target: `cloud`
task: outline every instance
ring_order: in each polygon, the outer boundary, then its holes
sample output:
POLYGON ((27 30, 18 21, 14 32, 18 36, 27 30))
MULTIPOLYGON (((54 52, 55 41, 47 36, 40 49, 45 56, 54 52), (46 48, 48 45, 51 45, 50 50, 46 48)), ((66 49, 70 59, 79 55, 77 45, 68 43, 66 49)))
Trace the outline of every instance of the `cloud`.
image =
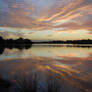
POLYGON ((0 0, 1 5, 0 6, 0 26, 3 27, 21 28, 22 29, 27 28, 25 29, 30 29, 30 31, 44 31, 49 30, 51 31, 56 30, 63 29, 63 31, 67 31, 67 32, 71 30, 73 31, 82 30, 82 29, 90 32, 91 34, 92 26, 91 28, 92 24, 91 20, 92 18, 92 0, 46 0, 38 0, 40 1, 34 0, 11 0, 13 1, 7 0, 0 0))
POLYGON ((23 37, 23 34, 21 33, 7 32, 0 32, 0 36, 1 36, 5 39, 11 38, 15 39, 21 37, 23 37))

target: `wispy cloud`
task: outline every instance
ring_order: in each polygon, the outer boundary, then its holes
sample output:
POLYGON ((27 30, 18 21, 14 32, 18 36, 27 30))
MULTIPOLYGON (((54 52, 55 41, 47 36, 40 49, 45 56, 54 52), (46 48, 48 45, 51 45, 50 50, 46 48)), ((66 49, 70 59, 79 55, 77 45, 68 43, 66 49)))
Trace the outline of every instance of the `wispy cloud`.
MULTIPOLYGON (((62 32, 67 31, 67 32, 71 31, 84 30, 89 31, 87 32, 92 33, 91 30, 92 32, 92 0, 46 0, 48 1, 42 0, 38 0, 40 1, 34 0, 11 0, 0 0, 1 5, 0 6, 0 26, 2 27, 6 27, 19 28, 23 29, 25 28, 31 31, 37 32, 38 31, 50 30, 51 31, 56 30, 54 31, 59 30, 62 32), (60 27, 62 29, 64 30, 61 30, 60 29, 60 27)), ((13 33, 13 30, 12 31, 13 33)))

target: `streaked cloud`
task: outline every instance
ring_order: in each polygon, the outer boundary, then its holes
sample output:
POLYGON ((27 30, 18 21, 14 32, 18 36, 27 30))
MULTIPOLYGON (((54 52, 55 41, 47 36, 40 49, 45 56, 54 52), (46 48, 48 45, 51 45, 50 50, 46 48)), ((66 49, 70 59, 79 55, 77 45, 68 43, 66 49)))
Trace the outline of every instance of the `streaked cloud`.
MULTIPOLYGON (((92 32, 91 33, 92 29, 92 0, 38 0, 15 0, 0 0, 1 5, 0 8, 0 26, 4 28, 9 28, 13 28, 17 30, 18 29, 28 29, 24 31, 27 31, 29 34, 29 31, 34 33, 35 32, 42 31, 42 33, 47 30, 47 33, 48 35, 46 37, 48 38, 48 36, 49 35, 53 35, 53 31, 57 31, 56 34, 58 31, 63 32, 69 32, 67 33, 75 32, 81 30, 85 30, 90 33, 85 34, 89 36, 92 32), (48 33, 48 29, 50 31, 52 31, 52 34, 49 34, 48 33), (59 29, 63 29, 61 30, 59 29)), ((26 36, 29 35, 25 32, 24 36, 25 34, 26 36)), ((20 33, 16 31, 18 35, 20 33)), ((21 33, 23 32, 19 30, 21 33)), ((6 29, 8 30, 10 29, 6 29)), ((13 33, 13 30, 12 31, 13 33)))

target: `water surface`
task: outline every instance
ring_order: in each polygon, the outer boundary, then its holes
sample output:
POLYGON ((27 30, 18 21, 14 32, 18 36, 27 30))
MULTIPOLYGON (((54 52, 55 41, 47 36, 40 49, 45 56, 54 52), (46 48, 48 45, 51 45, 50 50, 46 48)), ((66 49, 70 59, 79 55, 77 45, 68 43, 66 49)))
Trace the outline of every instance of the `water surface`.
POLYGON ((76 47, 58 46, 42 45, 34 45, 29 49, 25 49, 21 50, 17 49, 10 49, 6 48, 2 54, 0 56, 0 78, 6 80, 8 80, 12 85, 9 89, 10 92, 28 92, 26 91, 22 91, 28 89, 33 91, 30 92, 92 92, 92 48, 88 48, 86 47, 84 48, 80 47, 76 47))

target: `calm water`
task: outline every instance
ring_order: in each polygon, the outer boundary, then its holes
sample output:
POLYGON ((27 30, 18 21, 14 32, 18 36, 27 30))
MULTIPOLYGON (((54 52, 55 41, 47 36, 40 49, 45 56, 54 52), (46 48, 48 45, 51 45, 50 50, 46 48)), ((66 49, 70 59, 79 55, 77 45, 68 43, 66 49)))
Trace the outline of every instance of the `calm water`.
POLYGON ((40 46, 34 45, 36 46, 33 46, 29 49, 17 50, 19 49, 10 49, 6 48, 2 54, 0 56, 0 78, 6 80, 8 80, 12 85, 9 89, 10 92, 29 92, 29 91, 22 91, 27 89, 32 91, 30 91, 31 92, 92 92, 92 48, 71 47, 61 46, 47 46, 49 45, 43 46, 38 45, 40 46))

